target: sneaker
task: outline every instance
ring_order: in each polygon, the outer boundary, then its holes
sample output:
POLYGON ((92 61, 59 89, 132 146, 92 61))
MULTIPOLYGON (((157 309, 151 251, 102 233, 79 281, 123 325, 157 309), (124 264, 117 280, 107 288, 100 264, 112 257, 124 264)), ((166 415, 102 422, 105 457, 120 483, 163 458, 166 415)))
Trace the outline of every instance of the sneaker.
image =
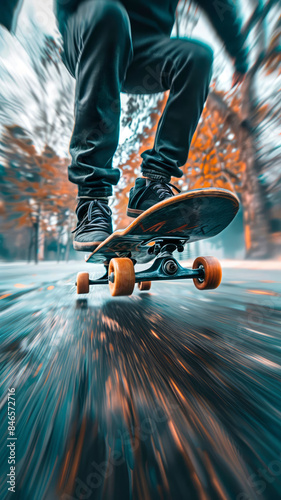
POLYGON ((180 190, 171 184, 162 180, 150 180, 147 185, 145 178, 137 178, 134 187, 130 190, 128 206, 127 211, 127 215, 131 217, 136 218, 152 206, 170 197, 175 196, 172 190, 173 188, 180 194, 180 190))
POLYGON ((76 210, 78 221, 77 227, 71 232, 75 233, 73 244, 74 249, 78 251, 92 251, 113 232, 111 215, 112 217, 112 212, 106 201, 95 199, 80 202, 76 210))

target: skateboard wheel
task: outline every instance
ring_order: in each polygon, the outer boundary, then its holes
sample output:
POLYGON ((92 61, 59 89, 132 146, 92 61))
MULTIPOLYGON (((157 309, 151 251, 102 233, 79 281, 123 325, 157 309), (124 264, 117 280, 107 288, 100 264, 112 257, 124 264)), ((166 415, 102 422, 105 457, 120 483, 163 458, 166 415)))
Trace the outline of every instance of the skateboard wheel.
POLYGON ((205 275, 203 280, 198 278, 193 279, 194 284, 197 288, 201 290, 206 289, 215 289, 220 285, 222 277, 222 271, 220 263, 215 257, 207 256, 209 257, 200 257, 196 258, 193 264, 193 269, 197 269, 203 267, 205 275))
POLYGON ((108 272, 109 280, 109 285, 110 291, 112 296, 123 296, 132 295, 135 284, 135 274, 133 262, 128 258, 114 258, 110 260, 108 272))
POLYGON ((151 281, 146 281, 144 282, 140 282, 138 283, 138 287, 140 291, 146 291, 150 290, 151 286, 151 281))
POLYGON ((77 294, 84 294, 89 293, 89 273, 81 272, 77 274, 77 294))

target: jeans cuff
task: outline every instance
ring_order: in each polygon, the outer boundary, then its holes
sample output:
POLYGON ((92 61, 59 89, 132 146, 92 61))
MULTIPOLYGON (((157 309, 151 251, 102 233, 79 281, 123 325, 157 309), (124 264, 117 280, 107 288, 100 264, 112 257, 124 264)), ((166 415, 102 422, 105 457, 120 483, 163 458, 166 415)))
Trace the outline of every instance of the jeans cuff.
POLYGON ((77 198, 79 199, 81 198, 92 199, 108 197, 112 196, 113 192, 112 188, 110 187, 103 189, 95 189, 87 188, 80 186, 78 188, 78 194, 77 198))
POLYGON ((93 200, 95 199, 108 200, 108 197, 106 196, 77 196, 77 200, 93 200))
POLYGON ((168 174, 166 175, 155 171, 144 169, 142 171, 142 176, 146 178, 148 178, 152 180, 158 180, 163 181, 168 183, 171 181, 171 177, 168 174))

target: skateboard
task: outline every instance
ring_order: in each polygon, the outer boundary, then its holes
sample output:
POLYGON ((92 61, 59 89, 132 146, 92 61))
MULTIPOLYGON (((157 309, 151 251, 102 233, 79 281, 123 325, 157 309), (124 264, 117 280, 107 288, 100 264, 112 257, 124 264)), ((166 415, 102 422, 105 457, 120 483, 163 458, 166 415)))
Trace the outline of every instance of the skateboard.
POLYGON ((170 198, 156 204, 141 214, 125 229, 121 231, 116 231, 98 246, 86 259, 87 263, 105 264, 106 273, 98 279, 91 280, 86 272, 78 273, 76 285, 78 294, 88 293, 90 285, 108 284, 112 296, 118 296, 131 295, 136 282, 141 291, 150 289, 152 281, 183 279, 192 279, 196 287, 201 290, 217 288, 221 281, 222 274, 220 262, 214 257, 197 257, 191 269, 183 268, 173 255, 175 251, 182 252, 186 244, 215 236, 225 229, 234 218, 239 208, 239 200, 235 194, 222 188, 206 188, 193 190, 170 198), (135 272, 135 263, 143 263, 154 262, 148 269, 135 272))

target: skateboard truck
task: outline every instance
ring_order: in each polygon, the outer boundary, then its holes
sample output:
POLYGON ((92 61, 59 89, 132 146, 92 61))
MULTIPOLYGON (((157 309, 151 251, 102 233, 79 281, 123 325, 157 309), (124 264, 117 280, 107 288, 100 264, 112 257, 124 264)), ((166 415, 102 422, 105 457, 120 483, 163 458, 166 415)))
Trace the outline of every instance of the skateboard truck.
POLYGON ((201 290, 206 289, 213 289, 218 287, 220 283, 222 274, 220 263, 215 257, 198 257, 194 262, 192 268, 184 268, 176 259, 173 255, 173 252, 178 249, 178 243, 172 242, 161 246, 161 250, 150 267, 143 271, 135 272, 134 266, 136 262, 127 257, 112 258, 106 268, 107 270, 103 276, 96 280, 89 279, 89 273, 79 273, 77 277, 77 292, 82 294, 89 292, 89 285, 97 285, 108 284, 112 295, 114 296, 131 295, 136 282, 141 291, 150 289, 151 285, 151 281, 157 281, 187 279, 192 279, 196 287, 201 290))
POLYGON ((199 279, 204 282, 205 272, 203 267, 196 269, 190 269, 182 267, 177 260, 173 257, 173 252, 178 249, 177 245, 173 244, 166 244, 162 249, 153 263, 151 267, 144 271, 138 272, 135 275, 135 279, 136 283, 144 282, 148 281, 158 281, 170 279, 199 279))

